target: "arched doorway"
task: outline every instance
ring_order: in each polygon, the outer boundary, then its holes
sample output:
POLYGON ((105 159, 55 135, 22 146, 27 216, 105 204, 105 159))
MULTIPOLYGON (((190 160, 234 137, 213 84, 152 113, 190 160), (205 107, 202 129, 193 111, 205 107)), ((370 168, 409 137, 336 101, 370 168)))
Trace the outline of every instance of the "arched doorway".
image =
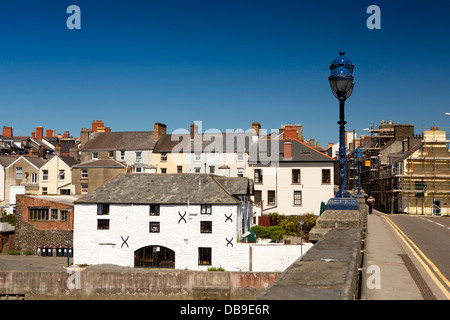
POLYGON ((135 261, 134 266, 137 267, 143 267, 166 268, 175 268, 175 252, 172 250, 163 246, 158 246, 149 246, 143 247, 139 249, 134 252, 135 261))

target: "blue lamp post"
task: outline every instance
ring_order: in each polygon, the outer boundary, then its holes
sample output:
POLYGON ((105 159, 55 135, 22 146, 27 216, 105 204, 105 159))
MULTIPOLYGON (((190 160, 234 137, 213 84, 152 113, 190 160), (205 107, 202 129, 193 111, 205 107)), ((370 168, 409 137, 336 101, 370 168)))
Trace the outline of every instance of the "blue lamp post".
POLYGON ((330 66, 331 74, 328 79, 334 96, 339 100, 339 167, 339 189, 336 193, 334 198, 329 201, 327 205, 327 209, 344 210, 356 210, 357 206, 355 199, 350 198, 350 194, 347 189, 347 168, 346 157, 345 134, 345 102, 352 94, 354 86, 353 79, 354 81, 353 72, 354 66, 349 58, 345 56, 345 52, 341 51, 336 59, 335 58, 330 66))

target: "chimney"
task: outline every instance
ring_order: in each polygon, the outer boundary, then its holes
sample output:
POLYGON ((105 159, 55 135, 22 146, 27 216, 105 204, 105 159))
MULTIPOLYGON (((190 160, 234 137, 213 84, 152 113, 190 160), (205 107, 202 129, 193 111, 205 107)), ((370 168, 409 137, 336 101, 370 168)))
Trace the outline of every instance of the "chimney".
POLYGON ((36 139, 39 140, 43 140, 43 128, 42 126, 38 126, 37 128, 36 126, 36 139))
POLYGON ((35 131, 32 131, 32 139, 35 139, 35 131))
POLYGON ((256 122, 253 122, 252 125, 252 134, 259 136, 261 127, 260 123, 256 122))
POLYGON ((198 125, 194 124, 191 124, 190 127, 190 137, 193 141, 194 137, 198 134, 198 125))
POLYGON ((70 157, 75 158, 73 159, 79 160, 79 155, 78 148, 74 145, 73 145, 69 152, 70 157))
POLYGON ((55 154, 59 157, 61 157, 61 145, 59 142, 55 147, 55 154))
POLYGON ((292 159, 292 144, 291 139, 287 138, 289 139, 285 139, 284 144, 284 159, 292 159))
POLYGON ((297 139, 297 127, 294 125, 286 125, 284 131, 284 139, 289 139, 289 140, 293 139, 297 139))
POLYGON ((102 120, 94 120, 92 123, 92 132, 98 132, 98 128, 100 127, 104 127, 104 124, 102 120))
POLYGON ((34 150, 32 147, 29 152, 29 156, 33 156, 34 154, 34 150))
POLYGON ((84 146, 90 138, 91 133, 92 133, 91 129, 86 128, 82 128, 81 132, 80 133, 80 148, 84 146))
POLYGON ((53 129, 46 129, 46 136, 44 137, 54 137, 55 133, 55 130, 53 129))
POLYGON ((64 133, 63 137, 66 138, 70 138, 70 132, 68 131, 64 131, 64 133))
POLYGON ((13 135, 13 129, 14 128, 5 126, 3 127, 3 131, 2 135, 6 137, 11 137, 12 139, 13 135))
POLYGON ((157 140, 159 140, 162 136, 166 134, 166 125, 162 123, 158 122, 155 122, 154 125, 154 138, 157 140))
POLYGON ((46 151, 44 146, 42 144, 39 148, 38 152, 38 156, 41 158, 46 159, 46 151))

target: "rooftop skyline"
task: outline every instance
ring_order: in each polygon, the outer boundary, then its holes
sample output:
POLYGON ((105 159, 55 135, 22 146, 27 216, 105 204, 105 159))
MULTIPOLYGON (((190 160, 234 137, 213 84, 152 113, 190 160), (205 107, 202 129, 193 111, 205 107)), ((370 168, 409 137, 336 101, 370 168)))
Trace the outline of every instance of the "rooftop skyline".
POLYGON ((83 127, 90 127, 92 120, 101 120, 113 131, 152 131, 154 122, 166 123, 168 134, 179 128, 187 130, 193 121, 202 121, 202 130, 251 129, 251 123, 257 121, 266 130, 277 129, 283 124, 302 123, 304 139, 314 138, 323 147, 338 140, 338 102, 332 93, 328 81, 330 63, 342 49, 355 65, 355 89, 346 103, 346 131, 357 130, 359 137, 371 124, 378 125, 383 120, 415 125, 416 134, 434 125, 449 132, 450 117, 443 115, 450 110, 450 95, 446 77, 450 70, 449 58, 450 42, 447 13, 450 6, 445 2, 410 1, 406 2, 349 0, 340 2, 324 1, 309 3, 297 1, 143 1, 45 1, 10 2, 0 5, 0 30, 3 46, 0 58, 0 126, 12 126, 16 135, 30 135, 37 125, 61 133, 68 130, 75 138, 83 127), (69 30, 65 24, 70 15, 65 11, 73 3, 81 8, 81 30, 69 30), (370 15, 365 10, 373 3, 381 8, 381 29, 368 30, 366 22, 370 15))

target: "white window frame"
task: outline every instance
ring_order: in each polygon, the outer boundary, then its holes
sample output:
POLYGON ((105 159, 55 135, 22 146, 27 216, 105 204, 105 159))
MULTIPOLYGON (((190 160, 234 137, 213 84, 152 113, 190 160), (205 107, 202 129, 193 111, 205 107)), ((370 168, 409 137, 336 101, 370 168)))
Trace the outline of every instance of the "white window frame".
POLYGON ((92 159, 94 160, 98 160, 99 158, 98 159, 99 155, 98 152, 92 152, 92 159))
POLYGON ((138 151, 136 152, 135 153, 135 162, 137 163, 141 163, 142 161, 142 151, 138 151))

